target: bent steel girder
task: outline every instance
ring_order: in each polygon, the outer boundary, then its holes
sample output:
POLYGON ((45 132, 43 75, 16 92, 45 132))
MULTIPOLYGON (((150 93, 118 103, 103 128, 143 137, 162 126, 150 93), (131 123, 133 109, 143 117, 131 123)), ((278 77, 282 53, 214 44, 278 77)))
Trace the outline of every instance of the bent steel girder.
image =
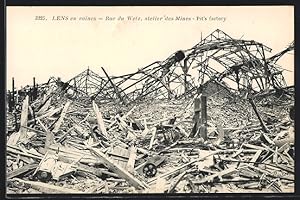
MULTIPOLYGON (((199 72, 199 77, 205 76, 209 73, 215 74, 212 77, 220 81, 228 79, 234 82, 237 86, 236 91, 242 91, 246 90, 251 91, 261 91, 272 88, 280 87, 284 87, 284 83, 282 80, 283 76, 278 80, 279 77, 274 76, 274 74, 280 74, 282 70, 275 68, 266 61, 265 55, 265 51, 270 52, 271 49, 260 43, 250 40, 237 40, 233 39, 225 33, 220 30, 216 30, 192 48, 186 57, 185 62, 188 68, 198 68, 199 72), (208 64, 209 60, 213 60, 220 64, 223 68, 221 71, 213 70, 215 67, 208 64)), ((203 84, 203 80, 202 82, 199 84, 203 84)))
POLYGON ((278 53, 274 55, 267 59, 268 64, 269 63, 271 63, 275 64, 281 57, 287 53, 287 52, 295 50, 294 49, 294 40, 287 48, 282 51, 281 51, 278 53))
POLYGON ((117 101, 128 103, 147 98, 174 98, 192 95, 200 92, 203 85, 207 82, 212 80, 238 94, 251 93, 256 93, 271 89, 285 87, 286 83, 282 74, 283 69, 275 63, 287 52, 295 48, 293 43, 286 49, 267 59, 266 58, 265 52, 271 52, 272 49, 258 42, 251 40, 234 39, 222 31, 217 29, 206 37, 193 47, 189 49, 176 51, 163 61, 157 61, 137 70, 136 72, 118 76, 109 76, 103 68, 105 77, 101 77, 89 69, 85 71, 68 81, 69 87, 73 91, 75 96, 83 96, 93 98, 98 100, 117 101))
POLYGON ((184 58, 184 53, 180 51, 173 53, 168 59, 162 61, 158 61, 138 70, 136 73, 132 73, 130 74, 111 78, 116 81, 116 85, 122 89, 121 91, 127 94, 128 98, 132 102, 136 100, 140 100, 146 97, 151 97, 152 94, 156 98, 171 98, 176 96, 175 88, 171 88, 171 84, 183 84, 183 78, 174 71, 180 66, 180 60, 184 58), (167 91, 167 95, 165 94, 167 91))
POLYGON ((158 61, 138 70, 137 72, 117 77, 112 77, 118 87, 121 88, 121 92, 125 93, 131 101, 139 100, 147 97, 160 98, 171 98, 195 94, 202 85, 209 80, 213 79, 237 93, 246 92, 255 93, 273 88, 280 88, 286 85, 279 66, 274 67, 265 56, 265 52, 271 52, 272 49, 260 43, 253 40, 248 40, 234 39, 222 31, 217 29, 190 49, 177 51, 163 61, 158 61), (198 71, 197 75, 192 71, 196 69, 198 71), (214 60, 215 64, 210 63, 214 60), (217 68, 216 63, 219 65, 217 68))

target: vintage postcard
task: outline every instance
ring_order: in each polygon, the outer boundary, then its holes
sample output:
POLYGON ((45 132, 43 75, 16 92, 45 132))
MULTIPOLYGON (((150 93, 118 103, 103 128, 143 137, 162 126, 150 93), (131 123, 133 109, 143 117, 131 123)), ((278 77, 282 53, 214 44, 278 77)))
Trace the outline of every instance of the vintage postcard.
POLYGON ((6 194, 98 194, 205 193, 294 193, 295 172, 294 131, 295 100, 294 73, 294 6, 104 6, 83 7, 7 6, 7 40, 6 175, 6 194))

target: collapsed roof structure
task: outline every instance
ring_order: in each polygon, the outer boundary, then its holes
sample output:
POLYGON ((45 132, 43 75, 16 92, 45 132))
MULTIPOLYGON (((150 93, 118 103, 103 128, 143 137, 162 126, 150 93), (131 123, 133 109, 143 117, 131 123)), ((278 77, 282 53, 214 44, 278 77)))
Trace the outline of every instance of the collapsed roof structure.
POLYGON ((177 51, 163 61, 158 61, 139 69, 135 72, 119 76, 109 76, 102 66, 104 76, 100 76, 89 69, 86 70, 68 81, 65 89, 75 98, 79 98, 83 96, 101 101, 114 99, 124 103, 128 103, 148 97, 163 98, 168 98, 190 96, 195 95, 207 81, 213 81, 228 88, 234 93, 240 95, 253 95, 268 90, 274 89, 278 90, 287 86, 282 73, 284 69, 275 63, 286 53, 294 49, 294 43, 290 43, 289 47, 267 59, 264 52, 271 52, 271 48, 253 40, 248 40, 234 39, 222 31, 217 29, 190 49, 177 51))
POLYGON ((216 30, 190 49, 176 51, 165 60, 155 62, 132 73, 119 76, 111 76, 102 67, 102 76, 88 69, 64 83, 60 78, 51 77, 47 83, 37 85, 19 90, 16 96, 14 89, 9 95, 7 118, 7 183, 8 193, 159 193, 267 192, 293 192, 294 182, 294 94, 293 87, 287 87, 282 73, 284 69, 277 65, 277 61, 286 53, 294 49, 294 42, 279 53, 267 58, 264 52, 271 52, 270 48, 252 40, 233 39, 221 30, 216 30))

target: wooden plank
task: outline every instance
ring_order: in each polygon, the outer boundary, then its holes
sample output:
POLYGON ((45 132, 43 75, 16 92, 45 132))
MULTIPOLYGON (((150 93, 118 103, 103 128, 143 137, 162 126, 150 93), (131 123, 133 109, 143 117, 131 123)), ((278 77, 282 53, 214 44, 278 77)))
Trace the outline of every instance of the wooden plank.
POLYGON ((102 162, 101 159, 97 158, 96 156, 92 155, 90 151, 76 149, 76 148, 61 146, 63 145, 54 144, 49 147, 49 151, 50 153, 54 153, 58 151, 58 154, 56 154, 60 157, 64 157, 68 159, 73 161, 77 159, 79 157, 84 157, 78 162, 85 163, 89 163, 98 164, 102 162))
POLYGON ((239 149, 237 152, 230 156, 231 159, 236 157, 237 156, 244 151, 242 150, 244 149, 239 149))
POLYGON ((37 115, 40 115, 46 112, 47 111, 49 107, 51 102, 51 98, 49 98, 46 102, 39 110, 37 113, 37 115))
POLYGON ((285 151, 284 150, 283 155, 281 154, 277 154, 282 156, 280 157, 283 157, 285 155, 287 159, 289 162, 290 163, 294 163, 295 162, 293 158, 285 151))
POLYGON ((117 165, 110 159, 104 154, 96 149, 89 147, 88 147, 92 153, 93 153, 99 157, 107 167, 116 173, 122 178, 123 178, 128 181, 131 185, 137 189, 144 189, 148 188, 148 185, 145 183, 137 179, 131 174, 121 167, 117 165))
POLYGON ((42 156, 32 155, 34 154, 27 153, 20 151, 17 150, 11 146, 7 146, 7 152, 13 153, 14 154, 21 155, 31 158, 38 159, 42 159, 42 156))
POLYGON ((133 146, 129 147, 127 148, 129 149, 123 148, 125 149, 122 149, 120 153, 122 154, 119 154, 123 157, 127 157, 129 160, 130 155, 131 151, 130 153, 132 147, 133 146))
POLYGON ((287 143, 285 143, 285 144, 281 146, 278 150, 279 153, 281 153, 285 150, 290 148, 290 145, 287 143))
POLYGON ((45 143, 44 148, 47 149, 51 146, 50 145, 54 144, 55 142, 55 138, 53 133, 51 132, 47 132, 46 135, 45 143))
MULTIPOLYGON (((252 158, 250 162, 256 162, 260 155, 261 155, 262 151, 263 150, 258 150, 252 158)), ((255 163, 252 163, 249 165, 253 165, 255 163)))
POLYGON ((56 123, 55 122, 55 126, 52 132, 55 134, 59 131, 60 126, 61 126, 65 116, 69 107, 71 103, 69 100, 65 105, 63 109, 60 117, 56 123))
POLYGON ((127 163, 126 170, 127 168, 128 172, 133 173, 134 171, 135 159, 136 161, 137 153, 136 155, 137 150, 135 146, 133 144, 130 149, 130 154, 129 159, 127 163))
POLYGON ((13 181, 16 181, 30 185, 33 189, 35 189, 43 193, 62 193, 71 194, 78 193, 82 193, 82 191, 74 190, 75 189, 64 188, 60 186, 51 185, 46 183, 34 181, 25 181, 21 179, 17 178, 14 178, 13 181))
POLYGON ((108 183, 105 179, 104 183, 105 183, 104 189, 104 193, 109 193, 109 190, 108 183))
POLYGON ((150 142, 148 150, 149 148, 149 150, 152 149, 154 141, 156 135, 157 129, 158 128, 154 127, 150 130, 152 131, 152 136, 150 142))
MULTIPOLYGON (((125 120, 133 111, 136 107, 136 104, 133 108, 120 118, 122 119, 120 120, 125 120)), ((115 121, 111 122, 107 128, 110 129, 117 121, 118 120, 113 120, 115 121)))
POLYGON ((39 116, 40 119, 44 117, 50 117, 59 112, 64 108, 62 105, 61 107, 54 109, 49 110, 49 112, 47 112, 44 116, 43 114, 40 118, 39 116))
POLYGON ((146 127, 140 135, 143 139, 150 131, 151 130, 147 128, 146 127))
POLYGON ((278 156, 277 151, 278 153, 278 148, 276 145, 275 151, 273 157, 273 163, 276 164, 278 163, 278 156))
POLYGON ((127 138, 133 139, 135 140, 137 136, 136 132, 135 134, 131 127, 129 127, 125 121, 118 115, 116 116, 117 122, 118 124, 121 129, 126 133, 127 133, 127 138))
POLYGON ((25 173, 31 170, 36 168, 39 165, 36 163, 32 163, 34 164, 29 164, 15 170, 7 173, 7 179, 11 179, 15 177, 25 173))
MULTIPOLYGON (((31 106, 29 104, 28 108, 30 116, 32 116, 32 120, 34 120, 34 124, 36 124, 36 116, 31 106)), ((28 122, 27 121, 27 123, 28 123, 28 122)))
POLYGON ((108 136, 105 126, 101 112, 100 112, 98 107, 96 103, 95 102, 95 101, 92 102, 93 106, 93 109, 95 113, 97 120, 98 125, 101 132, 108 140, 108 136))
POLYGON ((175 126, 180 130, 180 133, 186 137, 189 137, 189 134, 185 131, 183 127, 179 125, 175 126))
POLYGON ((29 97, 28 94, 25 98, 25 100, 23 101, 21 117, 20 124, 20 129, 19 131, 20 135, 19 140, 23 140, 27 138, 26 137, 27 129, 23 127, 26 126, 27 126, 28 120, 29 104, 29 97))
POLYGON ((45 132, 49 132, 49 131, 46 126, 42 123, 40 119, 36 118, 38 119, 36 119, 37 121, 45 132))
POLYGON ((231 167, 231 168, 226 169, 222 171, 206 177, 202 180, 199 182, 201 183, 209 182, 213 182, 214 178, 218 177, 220 178, 225 175, 228 174, 235 172, 237 169, 235 167, 231 167))
POLYGON ((260 146, 249 144, 244 143, 244 144, 241 146, 246 147, 253 149, 260 150, 265 150, 265 148, 260 146))
MULTIPOLYGON (((58 107, 60 108, 53 109, 49 109, 49 110, 46 114, 36 117, 35 120, 45 118, 45 117, 49 117, 60 111, 63 107, 58 107)), ((34 119, 30 120, 27 122, 29 123, 34 121, 34 119)))
POLYGON ((87 165, 79 163, 77 163, 73 166, 78 170, 92 174, 93 174, 100 177, 101 177, 103 173, 104 174, 114 177, 118 178, 119 176, 117 174, 110 172, 106 169, 100 168, 90 167, 87 165))
POLYGON ((39 134, 46 135, 46 132, 40 131, 33 128, 32 128, 26 126, 22 126, 22 127, 27 129, 28 130, 33 131, 31 132, 35 132, 39 134))
POLYGON ((71 131, 75 129, 74 126, 72 127, 60 137, 55 141, 58 142, 58 143, 62 141, 71 131))
POLYGON ((274 141, 271 140, 266 134, 262 133, 261 136, 262 141, 264 141, 264 140, 270 144, 271 145, 275 145, 274 141))
POLYGON ((107 153, 109 156, 110 154, 110 159, 112 159, 112 161, 120 166, 125 169, 126 169, 127 164, 128 162, 129 156, 129 152, 128 150, 123 148, 119 146, 115 146, 112 150, 112 151, 107 153))
MULTIPOLYGON (((268 150, 274 153, 275 153, 275 150, 272 149, 266 145, 262 143, 262 147, 263 146, 268 150)), ((286 157, 281 153, 279 153, 278 151, 276 152, 277 156, 279 156, 283 158, 286 157)), ((293 163, 295 161, 293 160, 289 160, 293 163)))
POLYGON ((173 193, 175 189, 178 184, 186 174, 188 172, 186 171, 182 172, 179 176, 178 174, 176 181, 173 182, 168 190, 168 193, 173 193))
POLYGON ((219 145, 224 139, 224 130, 222 126, 218 124, 217 123, 217 128, 218 136, 216 141, 215 144, 219 145))
POLYGON ((15 132, 11 134, 8 139, 7 142, 8 145, 16 145, 19 140, 20 136, 20 132, 15 132))

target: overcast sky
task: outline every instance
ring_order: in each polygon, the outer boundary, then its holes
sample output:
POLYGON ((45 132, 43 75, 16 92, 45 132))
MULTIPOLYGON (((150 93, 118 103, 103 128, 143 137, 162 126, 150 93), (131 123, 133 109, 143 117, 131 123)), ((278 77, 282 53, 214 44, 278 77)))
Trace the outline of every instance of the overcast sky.
MULTIPOLYGON (((50 76, 61 77, 65 82, 89 67, 92 70, 104 77, 101 67, 104 67, 109 75, 119 75, 132 72, 153 62, 165 59, 177 50, 190 48, 200 41, 201 35, 206 36, 218 28, 229 34, 233 38, 258 41, 273 49, 272 53, 265 56, 268 57, 286 48, 288 44, 294 40, 294 8, 290 6, 277 6, 245 7, 236 7, 7 7, 7 88, 11 89, 11 78, 14 77, 16 86, 18 87, 32 84, 32 78, 36 76, 36 83, 46 82, 50 76), (208 21, 199 21, 195 20, 187 21, 128 21, 126 16, 139 16, 143 19, 148 16, 168 17, 174 17, 178 16, 196 18, 206 17, 208 21), (106 16, 115 17, 123 16, 125 20, 105 21, 79 21, 78 17, 87 17, 106 18, 106 16), (68 16, 69 20, 65 21, 52 20, 53 16, 68 16), (216 17, 225 17, 226 21, 209 21, 209 16, 216 17), (33 20, 39 15, 46 16, 47 20, 43 21, 33 20), (72 16, 77 17, 77 21, 69 21, 72 16)), ((285 73, 288 85, 294 84, 293 69, 293 54, 287 54, 277 63, 293 72, 285 73)))

